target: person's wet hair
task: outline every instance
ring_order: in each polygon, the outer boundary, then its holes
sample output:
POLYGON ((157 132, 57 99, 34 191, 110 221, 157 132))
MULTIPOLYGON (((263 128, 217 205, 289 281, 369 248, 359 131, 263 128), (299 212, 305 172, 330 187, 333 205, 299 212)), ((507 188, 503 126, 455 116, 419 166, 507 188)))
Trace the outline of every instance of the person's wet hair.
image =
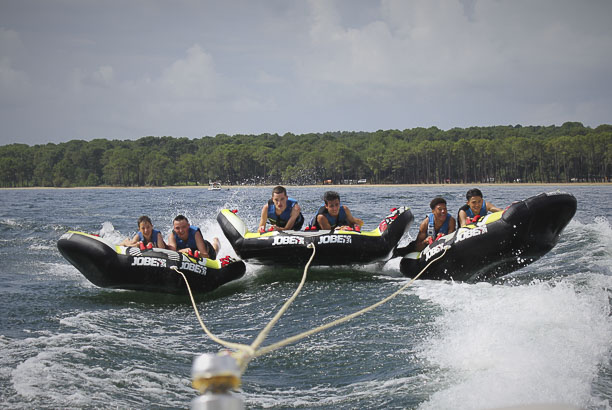
POLYGON ((144 215, 140 217, 139 216, 137 223, 138 223, 138 227, 140 227, 140 224, 143 222, 147 222, 152 225, 152 221, 151 220, 148 216, 144 215))
POLYGON ((273 196, 275 194, 283 194, 287 195, 287 192, 285 187, 279 185, 279 186, 274 187, 272 192, 273 196))
POLYGON ((339 194, 335 191, 326 191, 323 197, 323 199, 326 205, 329 201, 337 200, 335 199, 340 200, 340 198, 339 194))
POLYGON ((174 219, 174 221, 178 221, 179 222, 183 220, 187 221, 188 224, 188 219, 183 215, 182 214, 177 216, 174 219))
POLYGON ((447 203, 445 199, 441 197, 435 197, 430 203, 430 208, 433 210, 438 204, 442 203, 446 205, 447 203))
POLYGON ((466 199, 469 201, 472 197, 477 196, 483 198, 483 195, 481 191, 477 188, 472 188, 474 189, 470 189, 466 194, 466 199))

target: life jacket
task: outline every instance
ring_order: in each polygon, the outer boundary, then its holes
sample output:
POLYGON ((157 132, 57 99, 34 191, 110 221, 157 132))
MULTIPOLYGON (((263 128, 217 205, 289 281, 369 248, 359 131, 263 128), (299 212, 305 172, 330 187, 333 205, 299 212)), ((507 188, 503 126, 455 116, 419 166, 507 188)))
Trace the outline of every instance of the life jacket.
MULTIPOLYGON (((151 235, 152 240, 150 241, 153 245, 154 247, 158 247, 157 241, 158 235, 159 233, 160 235, 160 231, 153 229, 152 232, 152 237, 151 235)), ((139 240, 146 246, 148 242, 149 244, 149 241, 147 241, 142 233, 143 232, 138 231, 139 240)))
POLYGON ((194 251, 198 249, 195 237, 196 233, 201 230, 196 226, 190 226, 189 230, 189 234, 186 242, 179 238, 179 237, 174 230, 172 232, 175 238, 176 242, 176 249, 177 251, 181 249, 189 248, 194 251))
MULTIPOLYGON (((275 211, 275 207, 274 203, 272 199, 268 200, 268 214, 267 212, 268 223, 281 227, 285 227, 287 223, 290 218, 293 208, 297 203, 297 201, 291 198, 287 198, 287 206, 283 212, 278 216, 275 211)), ((300 213, 291 229, 296 230, 300 230, 304 222, 304 218, 300 211, 300 213)))
POLYGON ((318 209, 317 213, 310 222, 310 226, 314 226, 317 229, 321 229, 318 223, 317 218, 318 215, 324 215, 327 219, 332 229, 338 226, 348 225, 349 223, 347 219, 346 211, 344 210, 344 206, 340 205, 338 217, 334 217, 330 215, 324 204, 318 209))
POLYGON ((486 201, 483 200, 483 204, 478 214, 475 215, 471 208, 470 208, 468 204, 464 204, 459 210, 460 211, 462 210, 466 212, 466 216, 471 221, 466 220, 467 223, 471 223, 483 217, 488 214, 488 212, 486 208, 486 201))
POLYGON ((434 217, 433 213, 429 213, 428 217, 429 221, 428 225, 427 234, 428 237, 436 238, 436 236, 440 234, 444 234, 444 235, 448 234, 450 218, 449 214, 446 215, 446 218, 443 224, 439 229, 438 231, 435 231, 434 222, 434 217))

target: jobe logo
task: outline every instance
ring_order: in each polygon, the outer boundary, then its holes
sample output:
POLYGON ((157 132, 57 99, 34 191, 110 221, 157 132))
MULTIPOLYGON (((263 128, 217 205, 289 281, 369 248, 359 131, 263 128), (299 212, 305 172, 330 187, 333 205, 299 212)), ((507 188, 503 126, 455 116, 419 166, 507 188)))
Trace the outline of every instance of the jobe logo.
POLYGON ((339 244, 350 244, 352 240, 351 236, 337 235, 329 235, 327 236, 323 236, 319 238, 319 240, 318 244, 338 243, 339 244))
POLYGON ((275 236, 272 244, 273 246, 280 245, 301 245, 305 244, 305 242, 304 238, 300 237, 284 236, 275 236))
POLYGON ((188 270, 197 273, 201 274, 202 273, 206 273, 206 267, 201 265, 190 262, 183 261, 180 269, 183 270, 188 270))
POLYGON ((488 226, 485 225, 471 229, 460 229, 457 234, 457 238, 456 238, 455 242, 459 242, 465 239, 487 233, 487 227, 488 226))
POLYGON ((149 257, 134 257, 134 259, 131 266, 145 266, 162 267, 166 267, 166 261, 165 259, 149 257))
POLYGON ((430 248, 426 251, 425 252, 425 261, 427 261, 433 256, 437 254, 443 250, 444 249, 444 245, 443 244, 439 244, 432 248, 430 248))

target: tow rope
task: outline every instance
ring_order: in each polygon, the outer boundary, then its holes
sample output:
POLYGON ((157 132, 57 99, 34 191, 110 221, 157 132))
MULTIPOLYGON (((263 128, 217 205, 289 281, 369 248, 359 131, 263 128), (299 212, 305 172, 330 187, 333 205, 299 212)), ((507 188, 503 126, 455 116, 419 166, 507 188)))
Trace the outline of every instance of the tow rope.
POLYGON ((236 343, 223 340, 213 334, 206 326, 201 318, 186 276, 175 266, 170 268, 181 274, 185 281, 194 311, 201 326, 205 333, 215 342, 227 348, 236 350, 236 352, 231 353, 240 368, 240 375, 244 373, 250 361, 254 358, 271 352, 287 345, 348 321, 354 318, 364 314, 389 301, 397 296, 415 282, 428 268, 433 263, 442 258, 449 247, 444 247, 443 251, 440 255, 433 259, 413 278, 407 283, 390 295, 375 303, 363 309, 328 323, 261 348, 259 348, 271 330, 295 299, 300 292, 306 280, 308 269, 316 253, 315 245, 311 243, 307 246, 312 249, 312 255, 305 266, 302 278, 298 286, 292 296, 288 299, 277 313, 255 339, 251 345, 236 343))

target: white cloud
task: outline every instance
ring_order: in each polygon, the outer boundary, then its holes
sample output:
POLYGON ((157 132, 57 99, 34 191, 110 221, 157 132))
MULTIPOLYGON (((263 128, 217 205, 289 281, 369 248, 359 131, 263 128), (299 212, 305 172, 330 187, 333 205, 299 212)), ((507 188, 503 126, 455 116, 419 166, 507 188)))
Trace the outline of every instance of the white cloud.
POLYGON ((23 44, 17 32, 0 27, 0 100, 5 104, 10 105, 24 101, 31 91, 31 84, 30 79, 26 72, 15 67, 15 58, 22 54, 23 44))
POLYGON ((244 97, 242 98, 238 98, 233 101, 231 105, 232 111, 239 113, 251 112, 268 111, 272 111, 276 109, 277 105, 272 98, 265 101, 258 99, 253 99, 244 97))
POLYGON ((74 69, 73 74, 73 89, 79 92, 83 92, 83 87, 94 87, 109 88, 115 85, 115 71, 111 65, 102 65, 90 73, 86 73, 83 69, 79 68, 74 69))
POLYGON ((503 123, 532 121, 537 110, 521 109, 519 105, 541 104, 542 118, 551 118, 556 110, 558 121, 580 120, 571 98, 595 98, 611 89, 608 85, 597 88, 593 79, 604 80, 606 72, 612 74, 612 33, 601 16, 612 7, 603 3, 591 4, 592 8, 569 1, 516 2, 512 1, 438 0, 382 0, 376 19, 355 27, 342 22, 333 2, 311 2, 311 23, 309 52, 297 58, 296 71, 306 90, 314 90, 311 97, 335 102, 369 98, 387 105, 398 101, 407 107, 418 106, 422 118, 441 118, 440 113, 446 110, 443 121, 447 123, 457 116, 453 104, 473 104, 468 116, 460 120, 468 124, 488 123, 493 118, 503 123), (507 121, 504 120, 504 104, 508 104, 507 121), (600 9, 598 17, 593 16, 593 9, 600 9))
POLYGON ((93 73, 92 79, 98 84, 105 86, 111 85, 114 81, 114 70, 112 66, 108 65, 105 65, 98 68, 98 70, 93 73))
POLYGON ((181 2, 178 8, 159 0, 148 1, 145 15, 138 3, 127 3, 119 9, 113 5, 48 0, 42 9, 33 10, 25 3, 17 2, 0 13, 0 101, 11 110, 0 112, 3 129, 1 144, 17 135, 32 139, 105 137, 134 138, 144 135, 200 136, 220 133, 299 132, 360 129, 365 130, 437 125, 441 128, 501 123, 560 123, 574 120, 595 125, 608 121, 612 107, 612 30, 608 21, 612 9, 610 1, 525 0, 348 0, 296 2, 253 2, 238 0, 219 3, 181 2), (55 11, 62 24, 51 23, 46 15, 55 11))
POLYGON ((23 49, 23 44, 19 35, 16 31, 0 27, 0 55, 4 56, 11 55, 18 53, 23 49))
POLYGON ((217 93, 217 83, 221 80, 215 70, 212 56, 203 51, 201 47, 196 44, 188 49, 186 58, 176 61, 169 67, 165 69, 159 83, 166 92, 181 98, 209 99, 214 99, 217 93))
POLYGON ((0 94, 3 95, 2 99, 7 100, 17 98, 28 91, 30 87, 30 82, 26 73, 15 69, 12 65, 11 59, 2 57, 4 58, 0 58, 0 94))
POLYGON ((279 76, 274 75, 260 69, 257 73, 255 81, 260 84, 270 85, 273 84, 283 84, 287 82, 287 79, 279 76))
MULTIPOLYGON (((84 73, 82 69, 74 70, 75 86, 64 97, 69 101, 67 105, 77 101, 82 101, 80 120, 92 125, 106 121, 125 135, 135 137, 146 135, 202 136, 235 131, 249 132, 247 127, 236 122, 256 118, 256 113, 275 111, 277 106, 273 96, 256 92, 251 88, 245 88, 237 82, 217 72, 214 56, 196 44, 186 50, 184 56, 160 68, 157 76, 146 75, 119 81, 113 67, 106 64, 89 73, 84 73)), ((260 72, 258 79, 263 81, 267 89, 273 84, 280 84, 281 79, 260 72)))

